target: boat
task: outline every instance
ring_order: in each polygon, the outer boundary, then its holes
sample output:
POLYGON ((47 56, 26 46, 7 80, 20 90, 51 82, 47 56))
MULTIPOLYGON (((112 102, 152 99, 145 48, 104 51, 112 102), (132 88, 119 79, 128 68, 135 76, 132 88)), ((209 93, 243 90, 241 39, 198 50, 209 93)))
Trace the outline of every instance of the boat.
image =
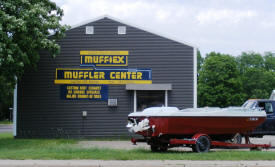
POLYGON ((129 132, 141 135, 148 144, 154 147, 165 145, 165 150, 168 147, 171 139, 194 139, 194 136, 199 134, 205 136, 210 140, 217 141, 222 141, 231 140, 237 134, 248 135, 258 126, 266 120, 266 113, 259 108, 252 109, 241 107, 236 107, 220 108, 216 107, 194 108, 189 108, 180 110, 176 107, 152 107, 143 110, 142 112, 134 112, 129 114, 127 127, 129 132))

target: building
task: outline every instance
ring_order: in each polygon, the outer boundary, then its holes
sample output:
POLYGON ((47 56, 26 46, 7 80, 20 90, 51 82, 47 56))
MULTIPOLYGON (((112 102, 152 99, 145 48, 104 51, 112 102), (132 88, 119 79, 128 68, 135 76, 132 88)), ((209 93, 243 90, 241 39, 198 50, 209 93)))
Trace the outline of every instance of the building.
POLYGON ((102 136, 118 136, 129 135, 126 128, 127 116, 130 112, 138 111, 151 106, 174 106, 183 108, 196 107, 197 101, 196 83, 197 79, 196 65, 196 47, 189 44, 183 43, 139 28, 119 21, 108 16, 104 16, 98 19, 81 24, 66 31, 66 37, 58 41, 61 47, 61 53, 54 59, 46 52, 42 52, 37 70, 25 73, 22 79, 18 83, 15 93, 14 120, 14 136, 20 138, 41 138, 68 137, 72 138, 102 136))

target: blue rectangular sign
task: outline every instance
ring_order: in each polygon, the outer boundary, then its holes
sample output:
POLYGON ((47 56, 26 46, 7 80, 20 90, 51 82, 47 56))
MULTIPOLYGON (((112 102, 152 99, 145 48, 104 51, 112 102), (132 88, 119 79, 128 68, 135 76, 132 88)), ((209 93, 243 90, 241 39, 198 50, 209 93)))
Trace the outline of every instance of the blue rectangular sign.
POLYGON ((59 68, 57 69, 56 70, 56 75, 55 84, 151 84, 152 82, 151 69, 80 69, 75 69, 59 68))
POLYGON ((73 85, 67 84, 65 85, 61 85, 60 88, 60 93, 61 99, 72 100, 96 100, 107 101, 108 99, 108 85, 73 85))

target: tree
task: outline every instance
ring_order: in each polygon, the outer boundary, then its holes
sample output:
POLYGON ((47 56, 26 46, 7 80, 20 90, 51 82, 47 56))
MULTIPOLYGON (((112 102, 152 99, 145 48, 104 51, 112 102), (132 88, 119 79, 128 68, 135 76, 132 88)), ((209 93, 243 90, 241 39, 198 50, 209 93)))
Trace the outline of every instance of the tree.
POLYGON ((235 58, 229 55, 212 52, 209 54, 207 54, 203 64, 199 72, 198 81, 198 100, 199 106, 217 106, 222 107, 229 106, 240 105, 246 100, 250 98, 269 98, 271 92, 275 87, 275 55, 267 51, 264 56, 258 53, 250 52, 248 53, 244 52, 239 56, 235 58))
POLYGON ((7 96, 12 94, 12 91, 16 82, 15 77, 20 78, 26 69, 35 69, 39 58, 39 50, 48 50, 53 57, 59 53, 59 46, 55 40, 65 36, 65 31, 68 27, 65 25, 63 26, 59 23, 63 15, 63 11, 55 3, 48 0, 2 0, 0 3, 0 54, 0 100, 7 96), (50 34, 52 38, 49 38, 50 34))
POLYGON ((240 57, 239 55, 236 59, 238 62, 239 69, 241 73, 241 74, 245 72, 247 68, 263 68, 264 66, 264 60, 262 56, 260 55, 262 54, 252 52, 248 53, 247 52, 243 52, 240 57))
POLYGON ((197 50, 197 71, 199 72, 200 71, 202 66, 204 62, 204 59, 201 55, 201 54, 199 50, 197 50))
POLYGON ((253 67, 252 68, 248 68, 245 72, 242 77, 243 86, 244 94, 245 94, 247 99, 252 98, 257 98, 264 99, 269 98, 270 94, 275 87, 275 72, 264 70, 266 69, 261 69, 253 67))
POLYGON ((199 106, 215 106, 224 107, 232 105, 240 105, 244 98, 241 90, 242 88, 236 61, 235 58, 229 55, 212 52, 207 55, 201 70, 200 75, 198 81, 198 98, 199 106))
POLYGON ((201 71, 201 68, 204 62, 204 59, 201 55, 200 51, 198 49, 197 51, 197 81, 199 79, 201 71))
POLYGON ((265 69, 271 71, 275 72, 275 57, 274 53, 269 52, 265 53, 265 54, 263 58, 264 58, 264 65, 265 69))
POLYGON ((253 98, 269 98, 269 96, 271 92, 275 87, 275 57, 272 53, 268 52, 263 56, 261 54, 252 52, 248 53, 243 52, 239 57, 238 55, 237 59, 239 68, 241 74, 241 78, 243 87, 243 92, 245 96, 246 99, 253 98))

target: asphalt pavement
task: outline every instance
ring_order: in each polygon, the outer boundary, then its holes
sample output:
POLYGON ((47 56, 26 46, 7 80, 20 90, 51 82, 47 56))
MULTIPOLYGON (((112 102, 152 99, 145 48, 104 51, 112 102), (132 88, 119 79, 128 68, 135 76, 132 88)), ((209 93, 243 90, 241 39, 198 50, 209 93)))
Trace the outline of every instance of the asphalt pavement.
POLYGON ((0 133, 12 132, 13 130, 13 125, 11 124, 12 125, 0 124, 0 133))

